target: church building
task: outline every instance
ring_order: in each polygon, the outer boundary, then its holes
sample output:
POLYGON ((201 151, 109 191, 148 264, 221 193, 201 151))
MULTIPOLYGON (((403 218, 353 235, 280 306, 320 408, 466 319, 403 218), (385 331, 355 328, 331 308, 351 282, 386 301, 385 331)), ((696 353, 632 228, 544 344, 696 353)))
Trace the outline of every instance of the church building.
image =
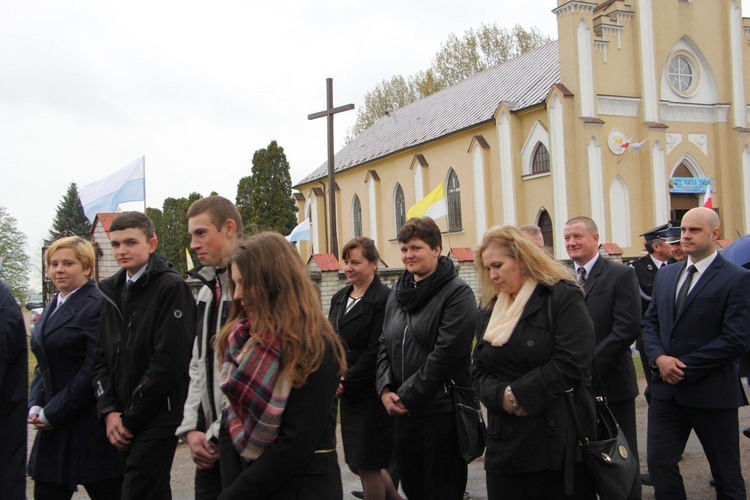
MULTIPOLYGON (((605 0, 579 1, 549 0, 558 24, 558 40, 473 76, 442 91, 387 114, 335 154, 336 217, 339 247, 354 236, 365 235, 374 239, 386 265, 400 268, 399 246, 395 239, 410 207, 443 182, 449 215, 436 220, 443 231, 444 254, 452 248, 474 248, 491 225, 537 223, 543 230, 545 242, 556 258, 567 259, 563 238, 564 221, 579 214, 591 217, 598 224, 601 243, 617 243, 626 257, 638 257, 644 249, 640 233, 670 220, 678 221, 688 209, 701 205, 710 186, 713 206, 722 218, 722 238, 733 239, 750 231, 750 133, 747 101, 750 65, 750 19, 742 19, 740 0, 605 0)), ((311 240, 298 243, 304 260, 312 254, 329 253, 327 167, 324 163, 295 186, 300 218, 310 219, 311 240)))

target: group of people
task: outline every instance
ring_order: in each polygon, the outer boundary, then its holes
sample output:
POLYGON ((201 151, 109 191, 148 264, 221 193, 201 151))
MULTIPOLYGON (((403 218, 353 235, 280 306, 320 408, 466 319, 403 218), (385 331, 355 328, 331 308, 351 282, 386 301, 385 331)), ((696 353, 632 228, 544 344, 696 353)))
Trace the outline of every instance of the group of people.
MULTIPOLYGON (((681 222, 682 246, 688 260, 657 273, 643 321, 637 270, 600 256, 596 223, 584 216, 567 221, 563 233, 572 268, 552 259, 537 237, 511 225, 489 228, 475 252, 480 302, 442 251, 441 230, 430 217, 409 219, 397 234, 404 270, 390 290, 378 279, 379 253, 372 239, 358 236, 342 248, 347 285, 332 297, 327 319, 321 308, 320 296, 294 246, 277 233, 264 232, 244 238, 240 213, 229 200, 214 195, 194 202, 187 214, 191 245, 203 266, 189 273, 203 283, 195 300, 187 284, 164 258, 156 254, 157 240, 149 217, 137 212, 123 212, 111 223, 110 237, 120 272, 97 283, 92 280, 95 253, 91 244, 75 236, 55 241, 45 255, 49 276, 59 292, 38 320, 30 345, 38 360, 28 402, 28 422, 38 430, 28 464, 36 498, 70 498, 79 484, 94 498, 170 498, 170 470, 178 438, 186 442, 196 466, 195 498, 343 498, 335 431, 339 414, 345 463, 361 480, 365 499, 400 499, 399 484, 409 499, 463 499, 468 469, 459 449, 451 385, 472 386, 488 412, 485 465, 489 499, 595 499, 595 490, 588 476, 564 394, 572 389, 576 413, 588 433, 595 424, 593 394, 604 395, 637 458, 635 400, 638 390, 629 346, 640 336, 650 383, 648 466, 658 498, 685 498, 677 463, 692 428, 703 443, 720 498, 744 498, 737 433, 737 407, 747 403, 737 373, 737 358, 750 350, 750 274, 715 254, 719 217, 708 209, 692 209, 681 222)), ((630 498, 641 498, 637 483, 630 498)))

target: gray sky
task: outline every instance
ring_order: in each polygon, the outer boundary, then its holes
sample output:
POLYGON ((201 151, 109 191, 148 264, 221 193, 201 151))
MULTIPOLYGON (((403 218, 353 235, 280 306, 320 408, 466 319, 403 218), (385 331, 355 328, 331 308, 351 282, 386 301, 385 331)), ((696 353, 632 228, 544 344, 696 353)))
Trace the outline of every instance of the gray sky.
MULTIPOLYGON (((254 0, 203 2, 188 1, 6 0, 0 3, 0 203, 18 220, 19 229, 28 236, 31 261, 38 264, 40 243, 50 228, 58 204, 71 181, 83 187, 145 154, 147 206, 160 208, 166 197, 183 197, 195 190, 205 196, 213 191, 234 200, 238 179, 250 174, 252 153, 276 139, 284 149, 291 166, 292 182, 298 181, 326 160, 326 120, 307 121, 307 115, 325 108, 325 78, 334 78, 334 105, 362 104, 364 94, 383 79, 427 69, 435 52, 451 33, 460 34, 483 23, 534 26, 556 39, 555 0, 438 0, 382 1, 336 0, 259 2, 254 0)), ((356 110, 336 115, 336 149, 342 148, 345 131, 353 124, 356 110)))

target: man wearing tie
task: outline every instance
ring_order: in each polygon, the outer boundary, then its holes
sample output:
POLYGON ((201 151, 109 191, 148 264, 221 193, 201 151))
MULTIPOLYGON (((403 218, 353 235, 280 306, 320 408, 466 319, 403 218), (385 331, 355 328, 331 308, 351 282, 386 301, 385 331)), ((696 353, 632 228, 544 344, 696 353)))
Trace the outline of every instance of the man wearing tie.
POLYGON ((682 246, 689 259, 663 269, 657 274, 651 305, 642 323, 642 340, 653 374, 651 380, 651 402, 648 413, 647 457, 656 498, 685 499, 686 494, 678 463, 692 429, 701 442, 716 484, 717 498, 746 499, 745 487, 740 467, 738 416, 737 407, 748 404, 738 376, 737 358, 750 349, 750 273, 724 259, 717 253, 715 245, 720 233, 718 215, 711 209, 700 207, 687 212, 681 223, 682 246))
MULTIPOLYGON (((573 261, 578 280, 584 291, 585 303, 595 328, 595 359, 610 409, 620 425, 634 456, 638 457, 635 403, 638 387, 630 347, 639 335, 640 305, 636 273, 632 268, 600 256, 598 252, 599 242, 598 228, 593 220, 587 217, 574 217, 564 225, 564 236, 567 253, 573 261)), ((634 498, 640 498, 640 483, 634 493, 634 498)))

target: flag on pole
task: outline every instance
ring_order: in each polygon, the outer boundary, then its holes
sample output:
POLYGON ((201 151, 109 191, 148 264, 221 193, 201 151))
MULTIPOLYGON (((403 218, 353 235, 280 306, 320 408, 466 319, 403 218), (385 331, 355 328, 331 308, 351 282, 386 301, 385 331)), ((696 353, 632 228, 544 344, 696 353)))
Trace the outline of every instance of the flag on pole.
POLYGON ((191 256, 187 247, 185 247, 186 261, 187 265, 187 269, 188 271, 194 268, 195 267, 192 260, 191 256))
POLYGON ((639 150, 645 143, 648 139, 648 136, 647 138, 640 142, 631 144, 630 146, 632 150, 639 150))
POLYGON ((712 193, 710 184, 708 184, 707 187, 705 196, 703 206, 707 208, 712 209, 712 193))
POLYGON ((100 180, 87 185, 80 189, 80 197, 84 212, 89 221, 92 223, 97 213, 104 212, 114 212, 119 204, 127 202, 145 200, 145 157, 142 156, 125 167, 100 180))
POLYGON ((288 241, 292 242, 299 241, 306 241, 311 239, 310 222, 308 218, 306 218, 301 222, 292 230, 290 234, 285 237, 288 241))
POLYGON ((442 181, 436 188, 410 208, 407 213, 407 219, 415 217, 422 217, 427 216, 435 219, 447 215, 447 208, 443 184, 442 181))

